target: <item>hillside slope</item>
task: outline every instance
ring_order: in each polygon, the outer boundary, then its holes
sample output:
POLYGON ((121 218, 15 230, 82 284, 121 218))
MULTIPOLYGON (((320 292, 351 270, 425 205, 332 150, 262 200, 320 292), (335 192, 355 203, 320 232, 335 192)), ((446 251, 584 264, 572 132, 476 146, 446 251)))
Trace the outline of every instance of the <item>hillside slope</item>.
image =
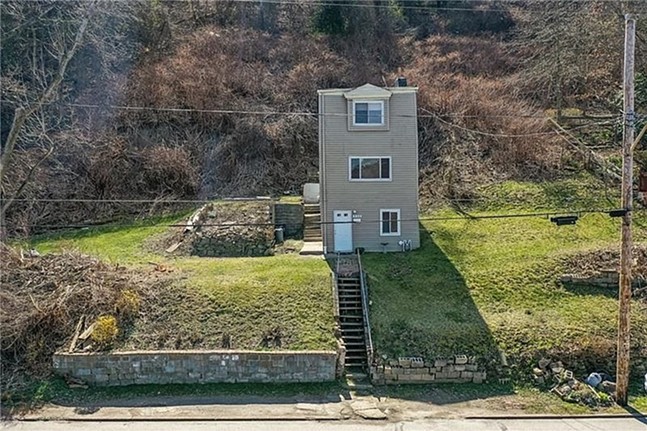
MULTIPOLYGON (((102 221, 164 209, 148 203, 97 204, 72 202, 68 199, 187 199, 297 192, 304 182, 317 180, 317 88, 353 87, 367 83, 389 85, 401 74, 419 88, 420 188, 423 204, 447 198, 469 198, 475 185, 512 178, 537 180, 559 177, 569 170, 587 169, 586 159, 572 154, 569 146, 553 132, 544 112, 547 108, 573 107, 590 112, 616 112, 621 63, 616 47, 622 44, 622 23, 614 6, 602 1, 558 6, 549 12, 534 0, 493 7, 464 2, 456 10, 425 2, 417 9, 406 2, 395 2, 393 8, 295 4, 259 6, 237 2, 175 3, 161 2, 101 5, 56 97, 26 124, 3 185, 5 196, 21 192, 7 213, 11 233, 29 233, 64 224, 102 221), (66 202, 38 201, 42 199, 62 199, 66 202), (39 163, 51 145, 52 153, 39 163)), ((35 99, 56 70, 56 31, 74 35, 66 20, 82 16, 85 10, 76 4, 2 2, 8 26, 2 54, 3 72, 2 136, 4 143, 16 108, 35 99), (41 59, 32 56, 31 46, 43 51, 41 59)), ((617 118, 597 126, 589 144, 609 146, 613 155, 618 148, 617 118)), ((590 121, 575 128, 575 132, 590 130, 590 121)), ((645 65, 644 55, 638 55, 637 71, 645 65)), ((639 39, 638 54, 645 52, 645 42, 639 39)))

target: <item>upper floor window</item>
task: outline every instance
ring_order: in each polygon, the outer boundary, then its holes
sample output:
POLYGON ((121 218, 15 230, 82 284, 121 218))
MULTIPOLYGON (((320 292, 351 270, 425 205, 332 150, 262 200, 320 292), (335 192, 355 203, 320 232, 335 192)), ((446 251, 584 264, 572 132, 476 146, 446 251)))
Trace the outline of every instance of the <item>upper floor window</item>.
POLYGON ((384 101, 376 101, 372 102, 364 101, 353 101, 353 125, 384 125, 384 101))
POLYGON ((350 173, 350 180, 391 180, 391 157, 349 157, 350 173))

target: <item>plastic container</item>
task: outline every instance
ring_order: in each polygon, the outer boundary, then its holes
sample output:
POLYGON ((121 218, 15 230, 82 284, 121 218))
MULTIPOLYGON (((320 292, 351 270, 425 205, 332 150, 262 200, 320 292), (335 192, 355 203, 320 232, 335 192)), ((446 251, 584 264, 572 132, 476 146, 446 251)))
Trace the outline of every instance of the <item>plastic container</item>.
POLYGON ((277 243, 283 243, 284 241, 284 231, 283 227, 279 227, 275 229, 275 239, 277 243))
POLYGON ((597 373, 592 373, 586 378, 585 382, 592 387, 595 388, 601 383, 602 379, 602 377, 597 373))

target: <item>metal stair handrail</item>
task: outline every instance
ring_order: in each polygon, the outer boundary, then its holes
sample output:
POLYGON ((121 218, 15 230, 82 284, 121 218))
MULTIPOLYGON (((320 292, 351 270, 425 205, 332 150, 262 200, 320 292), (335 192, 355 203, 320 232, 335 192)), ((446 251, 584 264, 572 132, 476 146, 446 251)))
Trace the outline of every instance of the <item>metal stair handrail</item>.
POLYGON ((365 338, 366 342, 367 364, 369 368, 373 363, 373 357, 374 353, 369 318, 369 308, 368 289, 359 251, 356 254, 359 268, 360 280, 360 286, 362 305, 362 311, 363 317, 365 338))

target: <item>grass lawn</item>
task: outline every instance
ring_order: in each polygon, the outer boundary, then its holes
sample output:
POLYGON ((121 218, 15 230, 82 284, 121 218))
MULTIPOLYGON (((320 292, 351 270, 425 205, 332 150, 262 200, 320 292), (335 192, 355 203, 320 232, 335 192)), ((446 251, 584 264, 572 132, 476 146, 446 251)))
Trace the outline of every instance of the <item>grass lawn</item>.
POLYGON ((169 269, 175 280, 170 287, 156 295, 153 303, 142 303, 142 312, 122 344, 120 349, 220 348, 225 345, 240 349, 278 348, 283 349, 335 349, 333 303, 328 266, 324 260, 289 254, 268 257, 238 258, 167 257, 152 248, 153 239, 167 231, 166 225, 178 220, 168 218, 128 227, 104 227, 33 240, 31 246, 43 253, 73 249, 115 263, 152 272, 152 262, 169 269))
MULTIPOLYGON (((500 219, 421 221, 422 247, 407 254, 368 254, 362 259, 369 276, 369 287, 372 304, 370 314, 376 352, 392 357, 415 355, 431 357, 464 353, 495 357, 499 347, 513 360, 530 360, 545 354, 576 362, 584 369, 601 356, 612 360, 616 333, 617 291, 592 288, 567 288, 556 282, 563 269, 562 258, 576 253, 601 247, 618 247, 620 221, 603 214, 582 215, 576 225, 558 227, 541 217, 500 219)), ((555 208, 607 208, 611 207, 602 191, 594 193, 577 181, 569 180, 545 185, 508 183, 486 190, 493 199, 468 210, 475 214, 519 213, 555 208), (503 204, 506 198, 515 205, 503 204)), ((645 361, 647 341, 647 307, 644 302, 634 301, 632 312, 633 345, 645 361)), ((635 242, 646 242, 645 214, 636 214, 635 242)), ((452 209, 442 209, 431 213, 428 217, 459 217, 452 209)))

